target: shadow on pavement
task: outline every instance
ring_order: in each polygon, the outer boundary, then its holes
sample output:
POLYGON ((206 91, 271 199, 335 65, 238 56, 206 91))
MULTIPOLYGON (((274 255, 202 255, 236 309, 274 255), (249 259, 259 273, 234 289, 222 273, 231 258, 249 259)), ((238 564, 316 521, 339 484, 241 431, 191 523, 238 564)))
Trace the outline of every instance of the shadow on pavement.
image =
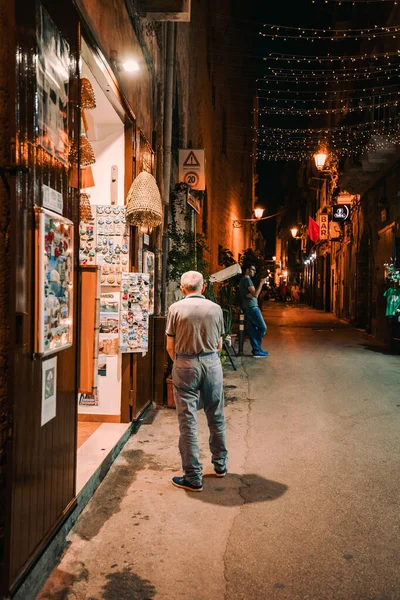
POLYGON ((217 478, 212 475, 204 475, 203 480, 203 493, 197 493, 187 492, 191 498, 212 504, 229 507, 240 506, 245 504, 265 502, 275 500, 282 496, 289 489, 286 485, 278 482, 266 479, 255 474, 243 475, 230 473, 224 478, 217 478))
POLYGON ((121 600, 125 599, 134 600, 149 600, 155 597, 156 593, 156 589, 150 581, 141 578, 131 571, 130 567, 125 567, 122 571, 109 573, 106 577, 107 582, 103 588, 102 600, 121 600))
POLYGON ((395 353, 390 351, 384 344, 380 344, 372 342, 371 343, 367 342, 362 342, 364 343, 359 344, 359 346, 369 351, 382 354, 385 355, 395 355, 395 353))

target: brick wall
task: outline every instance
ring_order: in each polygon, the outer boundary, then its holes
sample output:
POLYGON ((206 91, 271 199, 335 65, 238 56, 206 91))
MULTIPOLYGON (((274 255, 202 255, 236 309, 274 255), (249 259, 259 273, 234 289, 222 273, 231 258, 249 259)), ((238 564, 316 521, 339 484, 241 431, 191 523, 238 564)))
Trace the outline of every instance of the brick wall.
MULTIPOLYGON (((244 81, 246 53, 245 48, 245 35, 238 35, 240 24, 232 19, 231 0, 219 0, 212 2, 204 0, 193 0, 192 5, 191 23, 186 26, 179 24, 177 40, 177 58, 178 88, 182 106, 182 128, 181 147, 206 148, 207 219, 206 231, 211 252, 211 272, 218 270, 218 246, 226 247, 233 251, 236 256, 250 245, 250 224, 238 229, 233 229, 233 220, 251 216, 252 200, 252 132, 255 85, 251 75, 244 81)), ((198 227, 201 231, 204 219, 198 217, 198 227)))

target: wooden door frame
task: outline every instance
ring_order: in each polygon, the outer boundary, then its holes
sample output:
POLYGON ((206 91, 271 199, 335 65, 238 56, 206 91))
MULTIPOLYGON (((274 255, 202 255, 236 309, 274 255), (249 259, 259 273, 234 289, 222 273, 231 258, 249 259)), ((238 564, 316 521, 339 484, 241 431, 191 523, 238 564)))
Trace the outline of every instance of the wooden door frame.
MULTIPOLYGON (((126 198, 136 172, 136 157, 137 153, 136 140, 137 133, 136 122, 136 116, 122 91, 117 79, 105 57, 105 55, 95 34, 90 28, 87 14, 79 6, 78 11, 81 21, 81 36, 84 40, 93 59, 85 56, 88 60, 89 66, 98 84, 106 94, 111 104, 120 117, 124 125, 124 152, 125 156, 124 167, 124 197, 126 198)), ((126 423, 132 422, 132 397, 133 383, 135 376, 135 365, 131 354, 123 354, 122 359, 120 421, 126 423)), ((137 260, 137 234, 135 229, 131 227, 130 236, 130 269, 135 268, 137 260)))

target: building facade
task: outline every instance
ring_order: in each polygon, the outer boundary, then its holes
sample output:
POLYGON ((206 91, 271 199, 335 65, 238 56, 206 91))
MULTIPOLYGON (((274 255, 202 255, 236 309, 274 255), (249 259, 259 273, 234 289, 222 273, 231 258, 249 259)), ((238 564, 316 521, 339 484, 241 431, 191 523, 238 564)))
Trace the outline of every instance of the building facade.
MULTIPOLYGON (((247 59, 242 53, 245 37, 236 46, 232 42, 241 14, 240 2, 223 0, 217 3, 183 0, 62 0, 58 3, 15 0, 0 3, 0 113, 1 141, 0 181, 2 256, 0 306, 1 362, 0 397, 0 596, 15 595, 47 546, 66 519, 77 510, 77 499, 86 483, 79 446, 85 435, 97 435, 97 427, 121 427, 128 436, 130 426, 153 401, 163 403, 165 359, 164 339, 166 270, 168 261, 168 225, 174 220, 171 199, 178 181, 178 149, 202 148, 206 155, 205 189, 198 199, 197 212, 185 204, 181 226, 205 236, 210 251, 207 257, 210 272, 218 269, 218 248, 230 248, 236 257, 250 244, 249 230, 233 228, 233 220, 251 216, 254 202, 254 169, 252 159, 253 92, 250 84, 244 93, 241 78, 247 59), (142 174, 151 178, 162 199, 163 222, 155 228, 131 226, 126 223, 135 180, 142 174), (141 332, 135 330, 127 305, 135 296, 141 316, 141 332)), ((99 459, 100 478, 107 471, 99 459)))

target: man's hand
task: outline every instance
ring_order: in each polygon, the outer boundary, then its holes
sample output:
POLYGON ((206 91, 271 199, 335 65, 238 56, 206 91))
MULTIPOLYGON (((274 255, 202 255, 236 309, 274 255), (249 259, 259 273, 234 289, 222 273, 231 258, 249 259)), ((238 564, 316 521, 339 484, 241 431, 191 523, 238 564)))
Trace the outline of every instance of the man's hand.
POLYGON ((252 298, 253 297, 258 298, 259 295, 263 286, 267 281, 267 278, 262 278, 259 283, 257 290, 256 290, 254 286, 249 286, 248 291, 249 292, 246 297, 248 298, 252 298))

